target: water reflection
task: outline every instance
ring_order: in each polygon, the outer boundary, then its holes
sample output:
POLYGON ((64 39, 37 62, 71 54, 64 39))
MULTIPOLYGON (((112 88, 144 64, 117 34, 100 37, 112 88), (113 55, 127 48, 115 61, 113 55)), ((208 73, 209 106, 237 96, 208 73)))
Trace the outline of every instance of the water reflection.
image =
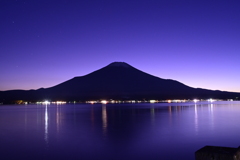
POLYGON ((91 110, 91 120, 92 128, 94 129, 95 124, 94 111, 94 107, 92 105, 91 110))
POLYGON ((25 130, 26 132, 27 128, 27 110, 25 106, 24 108, 25 112, 24 113, 24 123, 25 125, 24 124, 25 130))
POLYGON ((213 104, 212 103, 208 105, 210 117, 210 125, 212 132, 214 129, 214 119, 213 108, 213 104))
POLYGON ((106 135, 107 131, 107 115, 106 104, 102 104, 102 122, 103 134, 106 135))
POLYGON ((169 120, 169 125, 173 124, 172 123, 172 107, 170 106, 168 106, 168 110, 169 120))
POLYGON ((194 106, 195 119, 194 117, 195 127, 195 133, 198 134, 198 130, 199 126, 198 121, 198 108, 196 104, 194 106))
POLYGON ((201 147, 205 145, 217 145, 235 147, 240 144, 238 139, 240 132, 239 124, 240 118, 240 103, 236 104, 232 103, 227 105, 220 104, 213 102, 212 104, 208 103, 174 104, 134 104, 129 105, 121 104, 105 104, 87 105, 83 104, 75 105, 57 105, 53 104, 41 105, 29 105, 28 107, 16 106, 6 106, 0 107, 0 127, 1 141, 0 146, 2 157, 11 157, 6 159, 43 159, 47 160, 52 159, 104 159, 108 160, 113 159, 129 159, 133 160, 144 159, 170 159, 194 159, 194 152, 201 147), (30 158, 26 156, 34 155, 30 158))
POLYGON ((48 106, 46 103, 45 108, 45 117, 44 115, 45 121, 45 131, 44 138, 47 145, 48 143, 48 117, 49 119, 48 114, 48 106))
POLYGON ((168 106, 169 115, 171 116, 172 112, 172 110, 171 106, 168 106))
POLYGON ((151 124, 154 125, 155 121, 155 110, 154 105, 152 105, 150 110, 151 112, 151 124))
POLYGON ((56 118, 57 132, 58 133, 59 133, 60 119, 60 108, 59 110, 60 106, 60 105, 57 104, 56 118))

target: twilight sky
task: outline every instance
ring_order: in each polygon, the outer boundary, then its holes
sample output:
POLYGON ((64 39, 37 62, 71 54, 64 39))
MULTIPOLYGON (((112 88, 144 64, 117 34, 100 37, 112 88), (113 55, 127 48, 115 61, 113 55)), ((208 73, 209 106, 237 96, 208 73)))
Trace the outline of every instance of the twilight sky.
POLYGON ((240 0, 234 0, 113 0, 0 0, 0 90, 23 89, 34 89, 50 87, 77 76, 82 76, 105 66, 114 61, 123 61, 147 73, 163 78, 176 80, 193 87, 240 92, 240 9, 240 0))

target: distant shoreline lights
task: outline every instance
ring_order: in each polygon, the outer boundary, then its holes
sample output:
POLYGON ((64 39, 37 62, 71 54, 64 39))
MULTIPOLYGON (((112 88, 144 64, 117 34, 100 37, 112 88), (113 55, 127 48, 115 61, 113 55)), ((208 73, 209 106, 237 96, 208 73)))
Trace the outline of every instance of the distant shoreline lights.
MULTIPOLYGON (((177 99, 159 100, 153 100, 155 99, 149 100, 112 100, 114 99, 106 100, 99 100, 81 101, 54 101, 46 100, 34 102, 29 101, 19 100, 14 101, 14 104, 26 104, 24 105, 33 104, 38 104, 47 105, 54 104, 59 105, 69 103, 67 104, 78 103, 95 104, 108 104, 127 103, 180 103, 191 102, 196 103, 205 102, 212 103, 216 101, 235 101, 232 99, 216 99, 211 98, 207 99, 177 99)), ((0 103, 0 104, 4 104, 2 103, 0 103)))

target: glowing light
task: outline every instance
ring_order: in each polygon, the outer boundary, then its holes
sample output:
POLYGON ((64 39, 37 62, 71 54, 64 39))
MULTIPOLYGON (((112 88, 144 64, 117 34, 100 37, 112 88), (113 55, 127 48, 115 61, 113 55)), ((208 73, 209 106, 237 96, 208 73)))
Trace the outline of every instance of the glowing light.
POLYGON ((150 100, 150 103, 156 103, 156 100, 150 100))
POLYGON ((102 100, 101 102, 102 104, 106 104, 109 103, 105 100, 102 100))
POLYGON ((63 101, 57 101, 56 104, 65 104, 67 102, 63 101))
POLYGON ((211 98, 207 100, 212 103, 212 102, 216 101, 211 98))
POLYGON ((195 103, 199 101, 198 99, 195 99, 193 100, 195 103))
POLYGON ((43 104, 48 105, 46 104, 50 104, 50 102, 46 100, 46 101, 43 102, 43 104))
POLYGON ((117 103, 113 100, 109 101, 112 103, 117 103))
POLYGON ((87 103, 93 104, 98 103, 100 102, 96 101, 88 101, 87 103))
POLYGON ((167 100, 168 103, 171 103, 171 100, 167 100))

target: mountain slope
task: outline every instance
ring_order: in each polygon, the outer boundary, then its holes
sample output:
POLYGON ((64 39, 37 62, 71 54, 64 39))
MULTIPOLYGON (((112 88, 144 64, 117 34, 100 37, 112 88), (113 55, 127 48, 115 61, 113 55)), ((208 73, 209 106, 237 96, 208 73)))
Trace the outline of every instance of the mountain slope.
POLYGON ((176 81, 162 79, 148 74, 138 70, 131 66, 125 63, 121 62, 115 62, 101 69, 91 73, 85 76, 80 77, 76 77, 70 80, 48 89, 54 93, 64 91, 69 91, 68 94, 75 95, 80 95, 86 98, 92 98, 96 97, 105 98, 128 98, 132 97, 137 98, 147 98, 156 94, 172 94, 172 92, 184 92, 188 92, 193 89, 189 87, 176 81))
POLYGON ((33 90, 29 91, 10 91, 0 92, 0 98, 9 100, 13 99, 34 100, 50 99, 55 100, 79 100, 102 99, 168 99, 179 98, 183 99, 194 98, 231 98, 240 97, 240 93, 229 92, 215 91, 203 89, 198 89, 190 87, 179 82, 174 80, 169 80, 156 77, 141 71, 133 67, 126 63, 122 62, 114 62, 105 67, 102 68, 87 75, 74 78, 52 87, 44 89, 33 90))

